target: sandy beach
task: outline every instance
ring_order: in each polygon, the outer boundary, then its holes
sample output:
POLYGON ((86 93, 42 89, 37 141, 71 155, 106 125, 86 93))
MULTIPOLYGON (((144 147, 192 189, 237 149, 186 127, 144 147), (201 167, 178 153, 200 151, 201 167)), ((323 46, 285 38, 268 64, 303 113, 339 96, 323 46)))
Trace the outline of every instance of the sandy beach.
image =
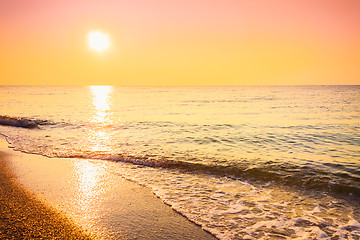
POLYGON ((3 152, 0 152, 0 212, 1 216, 0 221, 0 239, 32 239, 36 238, 49 239, 92 239, 91 235, 86 233, 77 226, 67 217, 63 214, 57 212, 52 208, 46 205, 20 186, 16 180, 13 174, 9 169, 8 164, 8 155, 3 152))
POLYGON ((110 239, 215 239, 214 237, 167 206, 148 189, 114 174, 106 168, 113 163, 82 159, 51 159, 41 156, 22 153, 9 149, 4 138, 1 138, 0 144, 1 158, 0 180, 1 184, 1 210, 2 216, 0 224, 0 237, 10 239, 26 238, 77 239, 103 238, 110 239))

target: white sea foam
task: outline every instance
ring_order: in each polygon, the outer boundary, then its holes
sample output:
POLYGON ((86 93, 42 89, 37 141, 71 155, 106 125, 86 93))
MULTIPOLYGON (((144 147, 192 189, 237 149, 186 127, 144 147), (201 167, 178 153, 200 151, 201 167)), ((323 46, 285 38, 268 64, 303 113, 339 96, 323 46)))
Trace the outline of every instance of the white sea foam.
POLYGON ((150 187, 154 192, 158 196, 177 211, 198 224, 221 239, 269 239, 277 236, 288 239, 330 239, 337 236, 341 239, 356 238, 360 229, 358 221, 353 218, 354 207, 346 203, 325 195, 316 195, 316 199, 309 195, 273 186, 256 186, 242 181, 226 178, 213 177, 208 175, 184 174, 177 171, 144 167, 136 167, 126 164, 121 164, 121 167, 112 169, 114 172, 145 186, 150 187))

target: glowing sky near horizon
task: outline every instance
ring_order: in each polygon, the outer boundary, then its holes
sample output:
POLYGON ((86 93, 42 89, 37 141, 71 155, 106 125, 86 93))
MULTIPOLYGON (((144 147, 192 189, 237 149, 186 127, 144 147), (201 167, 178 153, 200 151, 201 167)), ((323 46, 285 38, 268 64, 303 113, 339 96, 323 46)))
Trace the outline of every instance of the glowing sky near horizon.
POLYGON ((209 0, 205 1, 193 0, 172 1, 160 0, 153 1, 147 0, 122 1, 108 0, 99 1, 71 0, 57 1, 31 0, 0 1, 0 84, 13 85, 81 85, 160 86, 187 85, 250 85, 305 84, 360 84, 360 0, 296 0, 292 1, 284 0, 209 0), (90 51, 87 42, 87 33, 93 30, 99 30, 107 33, 111 42, 110 48, 100 54, 95 51, 90 51))

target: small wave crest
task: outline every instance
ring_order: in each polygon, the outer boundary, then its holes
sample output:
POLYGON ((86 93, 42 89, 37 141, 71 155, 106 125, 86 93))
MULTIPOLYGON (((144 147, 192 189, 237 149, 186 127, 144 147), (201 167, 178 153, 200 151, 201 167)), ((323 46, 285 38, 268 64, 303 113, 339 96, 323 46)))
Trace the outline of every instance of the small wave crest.
POLYGON ((0 115, 0 125, 16 127, 26 128, 30 129, 39 128, 40 125, 52 125, 55 124, 47 120, 32 119, 23 117, 13 117, 5 115, 0 115))
POLYGON ((287 165, 278 165, 273 162, 267 162, 251 167, 245 163, 242 165, 230 165, 224 166, 182 161, 180 161, 165 157, 145 156, 140 157, 117 154, 87 153, 87 154, 62 155, 50 156, 53 157, 79 158, 107 160, 117 162, 124 162, 142 166, 175 170, 185 173, 203 174, 221 177, 226 177, 253 182, 266 183, 272 183, 279 184, 298 189, 320 191, 341 197, 360 199, 360 189, 357 183, 359 179, 343 179, 334 174, 329 174, 329 172, 323 172, 318 169, 300 169, 297 171, 294 170, 295 166, 287 165))
POLYGON ((29 119, 17 117, 3 116, 1 114, 0 119, 0 125, 11 126, 15 127, 30 128, 28 129, 38 128, 38 124, 34 121, 29 119))

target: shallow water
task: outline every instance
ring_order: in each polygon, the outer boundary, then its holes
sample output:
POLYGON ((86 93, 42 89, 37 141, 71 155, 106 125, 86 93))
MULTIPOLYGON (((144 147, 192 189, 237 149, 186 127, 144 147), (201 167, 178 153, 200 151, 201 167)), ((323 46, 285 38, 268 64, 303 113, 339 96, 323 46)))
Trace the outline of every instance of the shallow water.
POLYGON ((22 117, 39 127, 32 129, 9 126, 0 126, 0 131, 16 150, 55 157, 88 158, 94 158, 119 162, 112 170, 113 174, 117 174, 149 187, 168 204, 181 213, 223 239, 274 237, 294 238, 329 237, 347 238, 359 234, 359 205, 353 202, 347 202, 342 198, 350 198, 356 202, 360 197, 360 86, 233 87, 179 88, 123 88, 99 87, 0 87, 0 116, 22 117))

